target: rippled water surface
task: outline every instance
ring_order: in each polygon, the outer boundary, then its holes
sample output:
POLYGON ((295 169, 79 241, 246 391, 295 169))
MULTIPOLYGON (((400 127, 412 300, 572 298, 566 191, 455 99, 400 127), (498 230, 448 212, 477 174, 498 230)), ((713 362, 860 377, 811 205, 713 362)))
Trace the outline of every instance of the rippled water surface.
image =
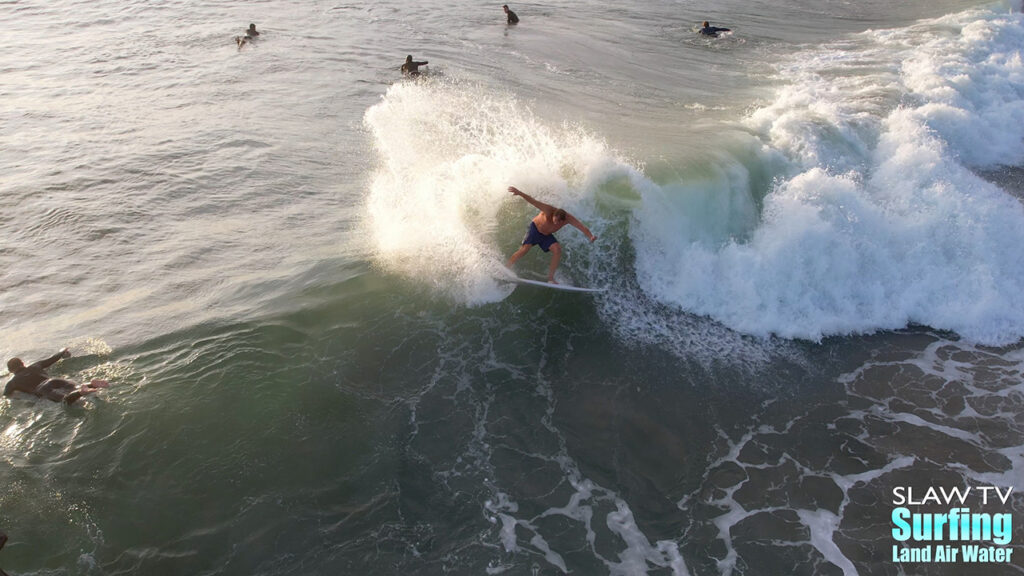
MULTIPOLYGON (((1014 515, 1011 562, 900 565, 892 560, 892 489, 899 486, 1023 486, 1024 258, 1023 22, 1017 3, 769 1, 512 4, 522 23, 509 28, 499 7, 471 3, 85 2, 0 2, 6 40, 0 62, 0 352, 34 362, 68 345, 74 355, 49 371, 75 380, 110 379, 112 387, 69 408, 18 394, 0 403, 0 529, 10 534, 0 564, 10 574, 1014 574, 1024 570, 1021 496, 975 510, 1014 515), (593 245, 571 226, 557 233, 565 249, 559 280, 608 290, 586 296, 502 283, 500 263, 517 248, 532 210, 507 192, 510 184, 572 212, 599 236, 593 245), (403 80, 397 70, 407 55, 430 62, 418 80, 403 80), (702 19, 733 30, 714 40, 695 33, 702 19), (262 35, 240 49, 234 40, 252 21, 262 35)), ((544 275, 548 257, 534 249, 516 267, 523 276, 544 275)))

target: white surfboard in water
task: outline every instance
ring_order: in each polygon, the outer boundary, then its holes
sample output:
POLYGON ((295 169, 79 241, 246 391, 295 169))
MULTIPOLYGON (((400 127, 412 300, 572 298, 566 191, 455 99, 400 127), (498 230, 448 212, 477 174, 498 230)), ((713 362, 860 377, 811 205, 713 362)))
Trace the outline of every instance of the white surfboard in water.
POLYGON ((530 285, 564 291, 592 293, 603 292, 607 290, 606 288, 594 288, 580 287, 564 284, 557 284, 544 281, 532 280, 523 278, 509 274, 510 275, 500 277, 499 280, 503 280, 520 284, 530 285))

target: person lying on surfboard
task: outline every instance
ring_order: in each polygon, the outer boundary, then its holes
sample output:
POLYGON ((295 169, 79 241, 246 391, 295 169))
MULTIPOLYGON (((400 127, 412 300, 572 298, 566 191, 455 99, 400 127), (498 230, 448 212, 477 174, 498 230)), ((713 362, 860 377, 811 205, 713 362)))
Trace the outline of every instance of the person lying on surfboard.
POLYGON ((540 210, 539 214, 532 219, 521 246, 509 259, 506 266, 511 269, 517 260, 527 253, 535 245, 540 246, 543 251, 552 253, 548 274, 548 282, 557 284, 553 276, 559 264, 561 253, 561 246, 553 234, 567 224, 571 224, 585 234, 591 243, 595 241, 597 237, 582 223, 566 211, 538 201, 511 185, 508 189, 514 196, 519 196, 540 210))
POLYGON ((65 348, 53 356, 26 366, 20 358, 12 358, 7 363, 8 370, 13 376, 6 385, 2 395, 11 396, 16 390, 40 397, 45 397, 55 402, 63 402, 67 404, 72 404, 84 395, 95 392, 99 389, 107 387, 108 383, 103 380, 93 380, 88 384, 80 385, 68 380, 52 378, 44 370, 63 358, 67 358, 71 356, 69 349, 65 348))
POLYGON ((711 27, 708 21, 704 21, 701 29, 698 31, 700 34, 712 37, 718 37, 719 32, 729 32, 732 31, 728 28, 718 27, 711 27))

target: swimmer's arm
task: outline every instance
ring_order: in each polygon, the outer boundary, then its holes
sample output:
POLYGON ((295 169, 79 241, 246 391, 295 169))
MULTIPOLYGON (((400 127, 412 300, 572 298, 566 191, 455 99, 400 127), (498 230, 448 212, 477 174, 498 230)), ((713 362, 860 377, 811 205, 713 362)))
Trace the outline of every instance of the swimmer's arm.
POLYGON ((555 210, 553 206, 546 204, 535 199, 511 185, 507 190, 514 195, 522 197, 523 199, 543 212, 550 218, 555 210))
POLYGON ((16 389, 12 384, 13 378, 11 382, 10 380, 5 387, 3 392, 3 396, 7 397, 12 396, 16 389))
POLYGON ((578 229, 583 232, 590 242, 594 242, 597 237, 591 233, 591 231, 581 222, 572 215, 567 213, 566 218, 567 222, 578 229))
POLYGON ((43 360, 34 363, 34 366, 45 369, 54 364, 61 359, 64 358, 70 357, 69 349, 65 348, 53 356, 43 360))

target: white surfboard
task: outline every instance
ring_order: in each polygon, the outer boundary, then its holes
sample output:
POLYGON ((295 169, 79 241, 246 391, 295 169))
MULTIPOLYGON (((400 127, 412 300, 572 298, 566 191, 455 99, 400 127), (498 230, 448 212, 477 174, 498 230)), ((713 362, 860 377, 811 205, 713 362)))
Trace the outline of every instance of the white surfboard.
POLYGON ((530 285, 564 291, 590 293, 605 292, 607 288, 592 288, 580 287, 564 284, 555 284, 544 281, 532 280, 519 277, 511 274, 507 276, 503 276, 498 279, 521 284, 530 285))

